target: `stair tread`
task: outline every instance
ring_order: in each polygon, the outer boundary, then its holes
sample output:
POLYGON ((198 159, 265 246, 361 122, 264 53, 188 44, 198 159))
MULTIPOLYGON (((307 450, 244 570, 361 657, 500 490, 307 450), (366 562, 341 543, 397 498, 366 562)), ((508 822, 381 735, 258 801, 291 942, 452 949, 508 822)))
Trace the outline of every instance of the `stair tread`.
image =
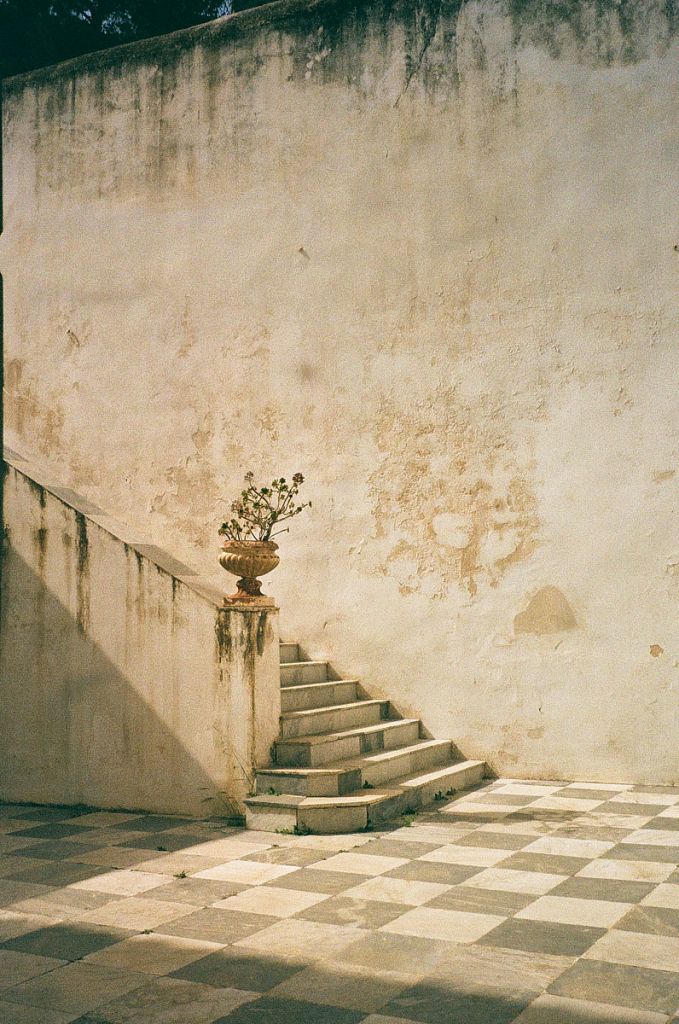
POLYGON ((359 757, 349 758, 318 767, 301 767, 269 766, 257 769, 258 773, 285 776, 304 777, 310 775, 318 777, 334 774, 338 772, 358 769, 391 760, 396 760, 400 757, 430 749, 450 745, 451 740, 422 740, 417 743, 375 753, 366 754, 359 757))
POLYGON ((303 666, 313 665, 318 666, 326 665, 329 663, 327 661, 319 660, 308 659, 308 660, 293 662, 285 663, 280 667, 291 668, 299 668, 303 666))
POLYGON ((344 711, 350 708, 360 707, 364 708, 379 705, 389 704, 389 700, 370 699, 354 701, 342 704, 326 706, 282 713, 280 719, 296 719, 308 717, 315 715, 344 711))
POLYGON ((265 805, 281 807, 334 807, 370 805, 399 796, 408 791, 424 785, 439 778, 462 772, 474 767, 481 767, 485 762, 476 760, 466 760, 460 762, 452 763, 443 769, 437 771, 405 776, 391 781, 389 786, 372 788, 341 796, 331 796, 311 797, 288 794, 273 794, 246 798, 246 804, 265 805))
POLYGON ((404 718, 400 719, 384 720, 373 725, 365 726, 360 726, 334 733, 325 733, 305 735, 297 737, 290 737, 278 738, 275 742, 276 747, 288 744, 308 744, 312 745, 331 742, 358 735, 375 733, 381 730, 421 723, 419 719, 404 718))
POLYGON ((288 690, 297 692, 301 692, 307 690, 314 690, 336 686, 344 684, 356 684, 360 681, 357 679, 340 679, 336 680, 327 680, 321 682, 298 684, 281 685, 281 690, 288 690))
POLYGON ((441 767, 435 770, 422 773, 415 776, 409 776, 407 780, 401 784, 407 788, 413 788, 413 787, 435 781, 466 770, 470 768, 481 766, 485 762, 478 760, 466 760, 459 762, 451 763, 450 765, 441 767))

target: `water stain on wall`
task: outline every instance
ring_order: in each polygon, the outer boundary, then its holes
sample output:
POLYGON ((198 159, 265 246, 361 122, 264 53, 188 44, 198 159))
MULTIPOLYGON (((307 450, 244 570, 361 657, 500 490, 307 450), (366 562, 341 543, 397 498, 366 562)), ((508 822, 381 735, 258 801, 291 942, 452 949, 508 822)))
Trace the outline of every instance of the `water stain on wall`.
POLYGON ((542 588, 531 598, 526 609, 514 617, 514 629, 517 634, 533 633, 539 635, 548 634, 576 628, 577 624, 573 610, 561 590, 554 586, 549 585, 542 588))

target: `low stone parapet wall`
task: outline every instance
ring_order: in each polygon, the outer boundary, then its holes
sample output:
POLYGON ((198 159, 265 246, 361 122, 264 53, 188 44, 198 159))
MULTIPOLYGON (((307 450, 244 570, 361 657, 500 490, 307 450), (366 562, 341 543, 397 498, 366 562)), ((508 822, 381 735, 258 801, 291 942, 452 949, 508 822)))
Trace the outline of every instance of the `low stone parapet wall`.
POLYGON ((270 746, 277 734, 280 709, 278 619, 277 608, 223 607, 220 589, 71 491, 53 485, 24 459, 6 452, 4 488, 4 527, 0 672, 0 799, 129 808, 194 815, 240 813, 257 765, 268 762, 270 746))

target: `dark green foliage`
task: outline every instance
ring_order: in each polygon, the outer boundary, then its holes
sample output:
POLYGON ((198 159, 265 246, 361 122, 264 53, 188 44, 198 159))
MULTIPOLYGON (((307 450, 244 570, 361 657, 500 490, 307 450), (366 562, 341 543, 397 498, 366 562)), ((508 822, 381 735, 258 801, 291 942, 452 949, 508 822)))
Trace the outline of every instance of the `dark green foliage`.
POLYGON ((262 0, 165 0, 0 0, 0 77, 5 77, 120 44, 170 32, 207 21, 233 11, 239 11, 259 5, 262 0))

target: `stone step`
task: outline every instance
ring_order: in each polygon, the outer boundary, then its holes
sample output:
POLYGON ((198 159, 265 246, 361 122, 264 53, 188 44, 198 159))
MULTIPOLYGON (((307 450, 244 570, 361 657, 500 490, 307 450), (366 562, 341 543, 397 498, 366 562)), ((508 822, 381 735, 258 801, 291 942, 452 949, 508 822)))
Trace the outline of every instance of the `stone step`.
POLYGON ((341 680, 318 683, 281 687, 281 707, 283 712, 288 712, 313 709, 327 706, 351 703, 359 699, 357 680, 341 680))
POLYGON ((280 716, 280 733, 282 738, 286 739, 326 733, 336 733, 357 727, 374 725, 389 717, 390 707, 389 701, 379 700, 360 700, 349 703, 286 713, 280 716))
POLYGON ((319 768, 302 768, 274 767, 261 769, 256 772, 256 795, 287 794, 313 796, 341 796, 362 789, 367 782, 370 787, 382 786, 394 779, 450 763, 454 758, 453 744, 448 740, 421 740, 415 744, 330 764, 319 768))
POLYGON ((373 752, 384 751, 416 743, 420 735, 420 722, 416 719, 400 719, 391 721, 382 721, 378 724, 331 733, 301 736, 295 738, 279 739, 274 743, 275 767, 315 767, 373 752))
POLYGON ((344 796, 316 797, 289 794, 256 796, 245 800, 248 827, 265 831, 289 830, 301 832, 338 833, 354 831, 367 828, 408 812, 413 812, 433 801, 438 792, 445 797, 450 790, 457 792, 482 781, 486 765, 480 761, 463 761, 435 771, 396 780, 388 787, 361 791, 344 796))
POLYGON ((294 662, 280 663, 280 678, 282 686, 302 685, 319 682, 328 681, 328 663, 320 661, 298 661, 294 662))
POLYGON ((286 664, 299 661, 300 659, 299 645, 297 643, 280 641, 280 664, 286 664))

